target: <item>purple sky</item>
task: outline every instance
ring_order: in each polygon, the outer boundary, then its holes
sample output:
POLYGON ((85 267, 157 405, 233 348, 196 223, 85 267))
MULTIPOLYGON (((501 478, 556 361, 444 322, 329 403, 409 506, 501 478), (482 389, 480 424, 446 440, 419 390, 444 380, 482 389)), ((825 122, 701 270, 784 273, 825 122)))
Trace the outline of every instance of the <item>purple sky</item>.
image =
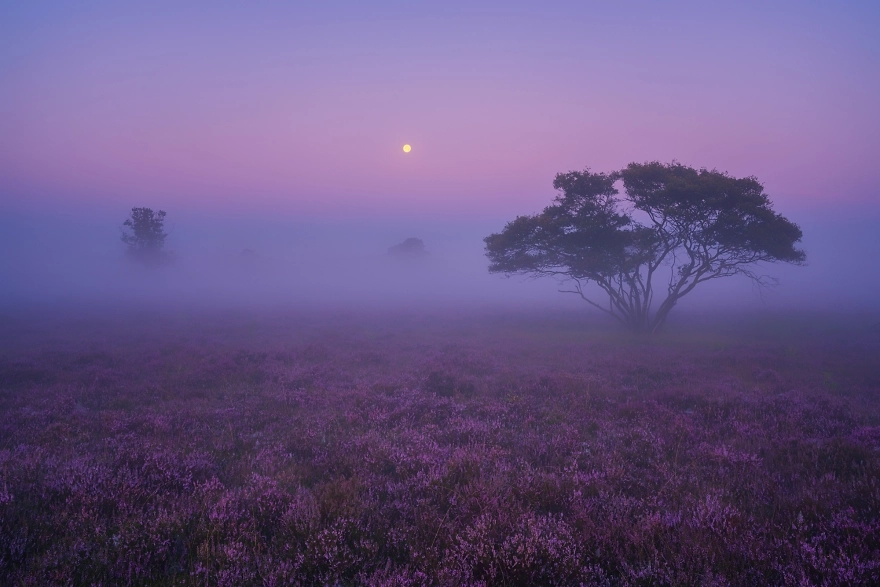
POLYGON ((759 177, 784 214, 846 204, 853 210, 877 210, 880 191, 880 2, 791 3, 739 2, 710 9, 705 2, 437 2, 323 2, 304 9, 301 3, 26 2, 6 3, 0 10, 0 199, 16 208, 35 209, 63 205, 126 210, 135 204, 179 210, 261 214, 339 218, 359 215, 501 217, 538 211, 553 195, 550 185, 555 172, 586 167, 610 171, 631 161, 672 160, 759 177), (407 156, 400 149, 405 142, 414 146, 407 156))

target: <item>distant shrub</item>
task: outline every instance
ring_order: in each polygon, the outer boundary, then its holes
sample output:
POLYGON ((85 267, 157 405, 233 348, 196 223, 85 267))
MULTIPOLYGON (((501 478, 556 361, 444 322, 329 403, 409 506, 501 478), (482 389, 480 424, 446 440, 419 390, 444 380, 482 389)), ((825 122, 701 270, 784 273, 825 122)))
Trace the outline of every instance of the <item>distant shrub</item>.
POLYGON ((402 242, 389 248, 388 253, 395 256, 410 256, 412 257, 423 256, 427 254, 424 242, 418 238, 411 237, 406 239, 402 242))

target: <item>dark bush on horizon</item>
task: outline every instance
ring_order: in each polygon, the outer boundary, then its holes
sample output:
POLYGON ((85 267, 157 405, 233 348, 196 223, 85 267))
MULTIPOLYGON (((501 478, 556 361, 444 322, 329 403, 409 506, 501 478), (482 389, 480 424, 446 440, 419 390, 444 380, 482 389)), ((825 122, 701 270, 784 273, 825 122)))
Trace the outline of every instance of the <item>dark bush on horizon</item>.
POLYGON ((406 239, 402 242, 389 248, 387 252, 391 255, 405 257, 414 257, 423 256, 427 254, 424 243, 420 238, 411 237, 406 239))
POLYGON ((133 207, 130 216, 123 224, 124 230, 120 240, 127 245, 126 255, 131 259, 148 266, 155 266, 169 263, 173 258, 173 254, 165 249, 165 241, 168 235, 164 230, 164 224, 166 212, 161 210, 157 212, 145 207, 133 207))

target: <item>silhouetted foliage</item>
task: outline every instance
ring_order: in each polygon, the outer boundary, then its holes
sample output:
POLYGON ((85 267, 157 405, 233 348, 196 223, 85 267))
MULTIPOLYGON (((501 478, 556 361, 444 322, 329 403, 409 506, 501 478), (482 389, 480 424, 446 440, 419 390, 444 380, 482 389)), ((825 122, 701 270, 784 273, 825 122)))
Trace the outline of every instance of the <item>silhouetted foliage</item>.
POLYGON ((156 212, 149 208, 143 208, 134 207, 129 218, 122 224, 128 230, 123 232, 121 239, 127 246, 127 254, 130 258, 149 265, 156 265, 171 261, 171 253, 164 249, 165 241, 167 235, 164 231, 164 220, 167 212, 161 210, 156 212))
POLYGON ((676 163, 653 162, 644 164, 633 163, 620 171, 606 174, 581 171, 557 174, 552 186, 561 192, 540 215, 519 217, 505 226, 504 230, 485 239, 490 272, 558 277, 575 285, 569 290, 635 332, 659 332, 677 301, 704 281, 740 274, 750 278, 763 287, 775 281, 754 271, 755 263, 780 261, 802 265, 806 254, 795 246, 803 237, 799 227, 772 210, 771 202, 756 177, 736 178, 715 170, 696 169, 676 163), (590 282, 597 284, 609 298, 607 307, 588 298, 583 286, 590 282), (652 307, 657 279, 664 279, 665 297, 654 312, 652 307), (619 198, 615 183, 623 181, 624 196, 619 198))
POLYGON ((390 255, 411 256, 421 256, 427 254, 424 243, 421 239, 417 238, 411 237, 406 239, 402 242, 389 248, 388 251, 390 255))

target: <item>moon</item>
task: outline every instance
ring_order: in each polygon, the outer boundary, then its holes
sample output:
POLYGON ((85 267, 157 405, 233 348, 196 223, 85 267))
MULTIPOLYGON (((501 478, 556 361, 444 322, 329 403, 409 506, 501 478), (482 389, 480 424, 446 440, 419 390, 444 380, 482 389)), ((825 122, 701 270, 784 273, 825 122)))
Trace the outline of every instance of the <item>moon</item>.
POLYGON ((403 147, 403 151, 408 154, 411 150, 412 149, 411 145, 407 144, 406 143, 403 147))

